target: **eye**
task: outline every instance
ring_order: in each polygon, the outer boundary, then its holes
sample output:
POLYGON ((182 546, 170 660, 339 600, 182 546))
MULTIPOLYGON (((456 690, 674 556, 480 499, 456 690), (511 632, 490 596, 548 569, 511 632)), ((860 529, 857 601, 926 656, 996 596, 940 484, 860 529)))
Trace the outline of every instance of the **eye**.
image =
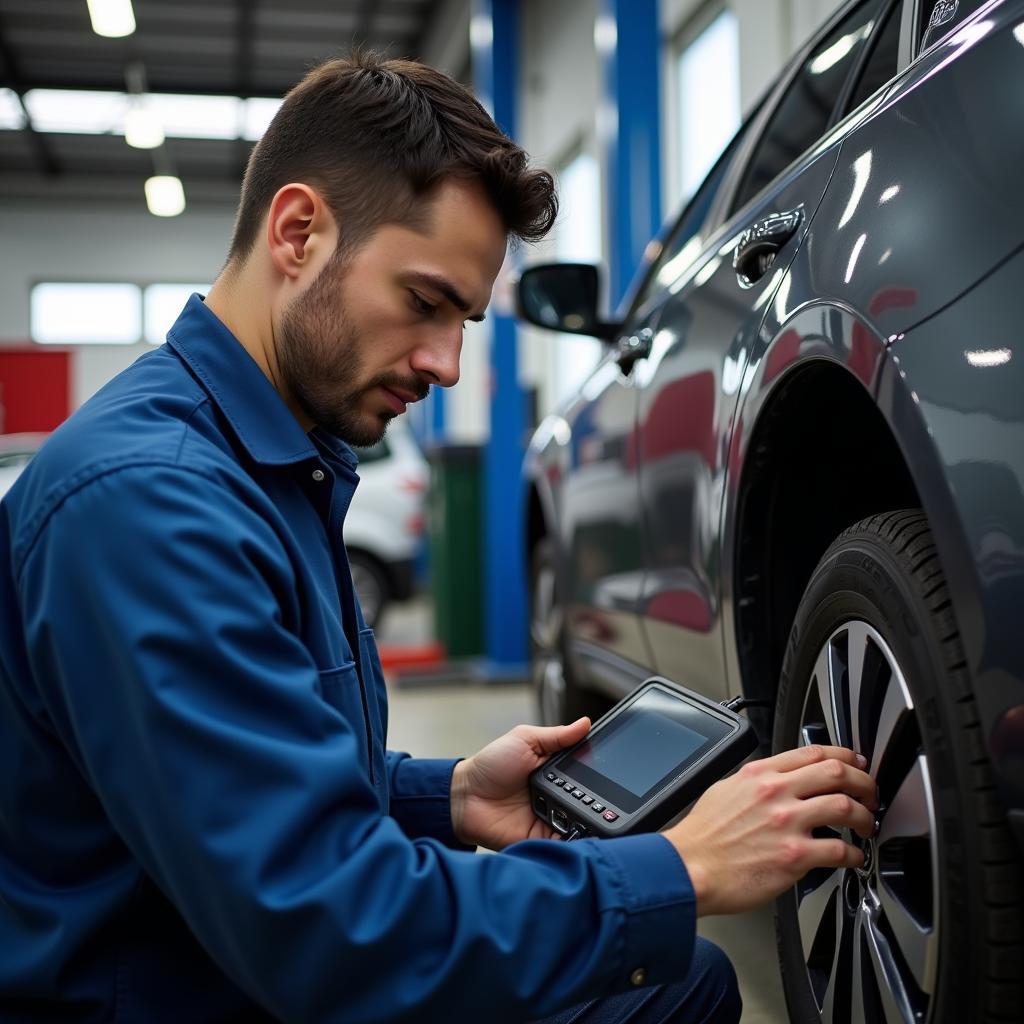
POLYGON ((410 291, 413 307, 420 313, 426 316, 430 316, 436 311, 437 307, 431 303, 427 302, 424 298, 414 291, 410 291))

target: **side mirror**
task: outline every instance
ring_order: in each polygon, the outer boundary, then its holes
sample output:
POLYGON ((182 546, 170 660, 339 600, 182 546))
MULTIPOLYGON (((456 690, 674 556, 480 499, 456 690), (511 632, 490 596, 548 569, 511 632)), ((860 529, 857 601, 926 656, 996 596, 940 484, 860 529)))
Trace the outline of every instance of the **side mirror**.
POLYGON ((600 320, 598 314, 599 272, 597 267, 589 264, 557 264, 536 265, 523 271, 517 285, 517 313, 523 319, 540 327, 563 332, 597 337, 608 340, 616 333, 617 325, 600 320))

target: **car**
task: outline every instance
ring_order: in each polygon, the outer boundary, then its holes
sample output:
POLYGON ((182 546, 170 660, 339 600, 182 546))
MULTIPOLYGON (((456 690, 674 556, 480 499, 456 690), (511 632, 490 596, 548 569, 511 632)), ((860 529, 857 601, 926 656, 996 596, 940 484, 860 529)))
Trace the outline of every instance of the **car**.
POLYGON ((662 233, 614 316, 601 319, 597 267, 549 264, 523 269, 517 289, 520 315, 535 326, 602 338, 606 352, 588 381, 536 429, 524 462, 525 554, 530 574, 532 673, 541 717, 548 724, 600 712, 651 675, 662 675, 720 700, 739 694, 768 706, 750 712, 766 753, 814 743, 849 745, 866 754, 882 800, 877 837, 865 842, 863 870, 815 870, 776 903, 780 965, 789 1013, 795 1022, 951 1022, 1020 1020, 1024 996, 1024 641, 1024 343, 1019 314, 1024 271, 1024 4, 1018 0, 853 0, 844 4, 783 70, 681 213, 662 233))
POLYGON ((0 434, 0 499, 5 495, 21 472, 41 446, 48 434, 38 433, 22 433, 0 434))
POLYGON ((409 426, 400 418, 389 423, 386 435, 374 445, 358 449, 360 482, 345 520, 344 537, 354 584, 366 622, 371 627, 378 627, 390 603, 408 599, 414 593, 418 566, 424 543, 425 506, 430 474, 428 464, 409 426))

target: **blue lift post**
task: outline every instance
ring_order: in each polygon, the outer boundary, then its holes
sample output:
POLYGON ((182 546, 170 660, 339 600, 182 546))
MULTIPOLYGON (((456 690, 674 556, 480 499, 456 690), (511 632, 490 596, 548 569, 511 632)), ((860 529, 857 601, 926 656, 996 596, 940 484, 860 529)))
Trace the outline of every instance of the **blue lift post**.
POLYGON ((661 228, 660 61, 659 0, 604 0, 595 35, 603 67, 604 110, 601 118, 610 273, 609 306, 613 312, 625 294, 642 259, 645 247, 661 228))
MULTIPOLYGON (((484 612, 486 665, 483 678, 525 678, 527 663, 527 606, 522 541, 524 530, 520 483, 527 401, 518 379, 518 330, 513 313, 494 302, 488 312, 487 322, 491 324, 490 371, 491 376, 490 433, 484 454, 484 612)), ((476 94, 506 134, 515 139, 519 27, 518 0, 473 0, 471 23, 472 65, 476 94)))

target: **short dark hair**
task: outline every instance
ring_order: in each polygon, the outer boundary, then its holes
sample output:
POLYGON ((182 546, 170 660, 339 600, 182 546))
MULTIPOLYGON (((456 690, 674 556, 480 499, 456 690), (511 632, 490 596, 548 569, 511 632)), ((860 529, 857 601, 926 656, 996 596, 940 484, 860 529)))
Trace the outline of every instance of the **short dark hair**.
POLYGON ((275 193, 288 182, 302 182, 319 190, 342 231, 339 248, 349 251, 384 223, 417 223, 424 198, 445 179, 453 177, 478 181, 489 196, 513 241, 542 239, 555 220, 558 207, 553 178, 547 171, 529 167, 527 154, 506 136, 468 90, 433 67, 407 60, 385 60, 373 52, 356 52, 345 58, 332 58, 315 67, 291 90, 250 157, 244 178, 228 262, 244 262, 254 247, 262 220, 275 193))

